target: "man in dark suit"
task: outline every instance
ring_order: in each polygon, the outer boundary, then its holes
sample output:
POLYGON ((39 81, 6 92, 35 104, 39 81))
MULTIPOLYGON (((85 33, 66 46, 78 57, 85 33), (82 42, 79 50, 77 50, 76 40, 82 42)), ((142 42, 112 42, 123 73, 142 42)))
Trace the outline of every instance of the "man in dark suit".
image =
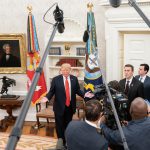
MULTIPOLYGON (((150 148, 150 140, 149 142, 150 136, 150 117, 147 116, 147 114, 148 110, 147 105, 143 98, 138 97, 132 101, 130 109, 130 113, 132 118, 132 121, 128 122, 128 124, 127 125, 123 127, 123 131, 126 138, 127 143, 130 150, 149 150, 150 148)), ((102 116, 100 126, 105 136, 105 137, 111 145, 112 144, 122 146, 123 146, 123 142, 120 135, 119 130, 113 130, 107 127, 106 123, 105 125, 106 120, 104 116, 102 116)))
MULTIPOLYGON (((64 133, 66 128, 68 124, 72 119, 74 112, 75 114, 76 108, 76 94, 77 94, 83 98, 84 98, 84 95, 80 88, 77 77, 70 75, 71 67, 71 65, 67 63, 63 63, 61 67, 61 75, 59 75, 53 78, 52 80, 50 89, 46 96, 40 101, 45 102, 52 99, 51 98, 54 96, 55 96, 53 107, 54 112, 55 116, 56 131, 58 139, 56 149, 61 149, 62 147, 62 141, 64 146, 65 146, 65 140, 64 133)), ((85 94, 85 98, 86 96, 90 97, 90 93, 89 92, 85 94)), ((91 95, 93 96, 92 93, 91 95)))
POLYGON ((71 121, 68 126, 65 133, 68 150, 107 150, 108 148, 108 143, 104 137, 100 134, 98 130, 100 129, 98 123, 101 116, 102 111, 102 107, 98 100, 92 100, 94 99, 87 101, 85 104, 85 121, 71 121))
POLYGON ((131 117, 129 113, 129 110, 131 102, 137 97, 141 97, 144 98, 144 90, 143 83, 142 83, 134 77, 133 78, 134 68, 131 64, 126 64, 124 67, 124 72, 125 78, 119 81, 119 84, 122 92, 123 92, 127 95, 128 101, 128 120, 131 120, 131 117))
POLYGON ((19 58, 13 55, 12 56, 10 44, 4 44, 3 47, 4 52, 3 53, 1 56, 0 63, 0 67, 21 67, 21 64, 19 58))
POLYGON ((139 71, 138 70, 139 75, 135 76, 135 78, 142 82, 144 85, 144 95, 145 99, 149 100, 150 103, 150 78, 147 74, 149 70, 149 65, 147 64, 140 64, 139 71))

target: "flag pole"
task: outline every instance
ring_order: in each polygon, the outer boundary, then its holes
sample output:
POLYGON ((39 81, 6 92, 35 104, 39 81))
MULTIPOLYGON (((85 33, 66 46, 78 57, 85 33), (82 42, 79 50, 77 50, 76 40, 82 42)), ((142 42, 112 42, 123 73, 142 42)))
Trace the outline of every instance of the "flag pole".
MULTIPOLYGON (((110 92, 110 90, 107 84, 104 76, 102 71, 101 71, 103 82, 105 86, 109 100, 110 100, 111 106, 112 107, 115 118, 118 128, 118 129, 120 133, 123 144, 124 150, 129 150, 125 136, 123 130, 121 126, 117 112, 113 101, 112 96, 110 92)), ((100 61, 99 60, 100 69, 101 67, 100 61)))
MULTIPOLYGON (((109 100, 110 100, 111 106, 113 110, 116 122, 120 133, 123 144, 125 150, 129 150, 126 140, 125 135, 124 137, 124 133, 121 126, 117 112, 115 106, 111 95, 110 90, 107 84, 104 76, 102 70, 101 71, 103 83, 105 86, 109 100)), ((87 6, 90 12, 92 11, 93 4, 92 3, 88 3, 87 6)), ((98 59, 100 70, 102 68, 101 65, 99 58, 98 59)), ((94 44, 92 44, 93 48, 96 49, 94 46, 94 44)))
MULTIPOLYGON (((20 115, 18 116, 14 126, 9 136, 8 142, 6 148, 6 150, 14 150, 16 146, 18 141, 19 141, 22 131, 22 129, 26 115, 28 111, 29 107, 31 103, 32 97, 36 87, 37 83, 42 72, 45 61, 49 52, 50 47, 51 49, 51 44, 53 40, 56 33, 58 27, 59 21, 58 21, 54 24, 52 33, 50 37, 47 45, 42 58, 38 67, 37 68, 33 77, 32 83, 28 93, 26 97, 25 98, 20 111, 20 115)), ((32 9, 33 8, 28 6, 29 13, 31 13, 32 9)))

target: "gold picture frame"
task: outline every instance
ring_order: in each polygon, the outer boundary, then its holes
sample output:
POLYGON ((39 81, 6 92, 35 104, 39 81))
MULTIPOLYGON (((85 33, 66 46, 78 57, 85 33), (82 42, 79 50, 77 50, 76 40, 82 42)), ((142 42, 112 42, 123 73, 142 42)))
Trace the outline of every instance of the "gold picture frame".
POLYGON ((26 73, 26 49, 25 38, 25 34, 0 34, 0 71, 1 75, 3 72, 4 74, 9 73, 13 74, 14 73, 18 74, 22 74, 26 73))

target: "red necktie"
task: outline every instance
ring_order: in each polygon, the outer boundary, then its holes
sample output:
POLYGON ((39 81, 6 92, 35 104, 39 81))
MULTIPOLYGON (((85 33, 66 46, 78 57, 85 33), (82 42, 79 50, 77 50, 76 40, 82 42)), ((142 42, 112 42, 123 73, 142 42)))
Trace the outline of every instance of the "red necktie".
POLYGON ((69 106, 70 104, 70 96, 69 87, 69 83, 67 77, 66 78, 65 84, 66 96, 66 106, 69 106))

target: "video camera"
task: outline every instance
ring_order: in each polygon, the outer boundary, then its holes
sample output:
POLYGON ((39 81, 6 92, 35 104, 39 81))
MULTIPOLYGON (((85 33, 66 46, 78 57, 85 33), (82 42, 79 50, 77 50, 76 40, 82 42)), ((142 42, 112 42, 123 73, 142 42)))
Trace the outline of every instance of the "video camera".
MULTIPOLYGON (((120 89, 118 81, 114 81, 116 80, 109 82, 108 86, 110 90, 111 95, 116 109, 120 122, 124 120, 127 120, 127 114, 128 100, 125 94, 121 92, 120 93, 120 89)), ((96 98, 98 99, 103 107, 103 112, 106 118, 106 125, 110 128, 115 130, 116 128, 117 130, 117 125, 115 119, 112 107, 111 106, 110 100, 109 100, 106 89, 104 84, 101 85, 96 87, 95 88, 94 93, 96 98)))

